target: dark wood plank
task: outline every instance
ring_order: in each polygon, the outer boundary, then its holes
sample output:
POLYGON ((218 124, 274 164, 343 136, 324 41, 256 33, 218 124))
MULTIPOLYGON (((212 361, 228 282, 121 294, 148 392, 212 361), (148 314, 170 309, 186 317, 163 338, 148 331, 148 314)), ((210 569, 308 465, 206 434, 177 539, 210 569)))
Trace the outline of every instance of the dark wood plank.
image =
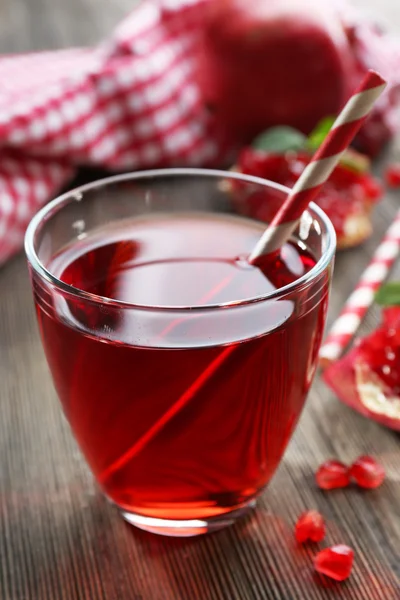
MULTIPOLYGON (((400 465, 399 436, 368 421, 340 404, 318 379, 314 385, 303 417, 277 474, 252 517, 220 533, 194 540, 169 540, 141 533, 126 525, 98 492, 60 411, 39 340, 24 257, 20 255, 0 270, 0 374, 1 408, 0 431, 0 599, 5 600, 259 600, 394 600, 400 598, 400 465), (311 565, 314 548, 298 549, 293 541, 293 524, 300 511, 315 506, 327 516, 329 541, 350 543, 357 553, 353 577, 343 585, 324 586, 313 578, 311 565), (354 489, 328 494, 320 493, 313 484, 313 474, 318 464, 333 454, 346 462, 365 452, 378 454, 389 473, 383 489, 364 494, 354 489)), ((23 1, 0 0, 0 51, 9 52, 95 43, 133 6, 131 0, 68 0, 35 0, 23 1)), ((329 319, 335 316, 396 210, 399 195, 388 196, 375 216, 375 236, 364 247, 338 256, 329 319)), ((400 20, 398 1, 385 0, 380 6, 387 6, 387 15, 400 20)), ((376 323, 379 312, 374 308, 363 326, 365 331, 376 323)), ((400 264, 393 274, 400 277, 400 264)))

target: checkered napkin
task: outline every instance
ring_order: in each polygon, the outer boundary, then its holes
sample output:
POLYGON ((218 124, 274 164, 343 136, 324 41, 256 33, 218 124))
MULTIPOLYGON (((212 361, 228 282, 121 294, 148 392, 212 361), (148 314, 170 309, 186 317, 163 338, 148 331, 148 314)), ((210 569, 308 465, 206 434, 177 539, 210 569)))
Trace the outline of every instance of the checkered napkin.
POLYGON ((204 11, 205 0, 163 0, 144 2, 130 15, 106 42, 94 49, 79 49, 0 58, 0 264, 20 248, 27 224, 37 209, 56 193, 73 175, 77 165, 103 166, 113 170, 122 170, 179 165, 214 165, 223 163, 224 143, 214 135, 210 116, 201 104, 198 86, 195 79, 196 63, 196 48, 204 11))
POLYGON ((135 9, 107 41, 93 49, 76 49, 0 58, 0 264, 21 247, 26 226, 36 210, 57 193, 73 175, 78 165, 100 166, 119 171, 159 166, 188 165, 214 166, 224 164, 229 151, 225 141, 218 136, 211 117, 202 104, 196 77, 197 51, 206 5, 210 0, 148 0, 135 9))

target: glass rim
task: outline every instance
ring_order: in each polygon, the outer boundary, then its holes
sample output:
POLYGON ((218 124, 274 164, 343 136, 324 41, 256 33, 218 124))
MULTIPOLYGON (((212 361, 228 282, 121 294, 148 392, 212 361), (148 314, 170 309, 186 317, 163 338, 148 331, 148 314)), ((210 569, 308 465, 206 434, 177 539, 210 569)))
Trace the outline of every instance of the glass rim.
POLYGON ((132 172, 106 177, 83 185, 68 191, 49 202, 38 211, 31 220, 26 230, 24 242, 25 254, 30 265, 37 274, 48 283, 67 295, 79 298, 93 303, 111 306, 123 309, 134 309, 150 311, 201 311, 246 306, 256 303, 279 299, 293 292, 302 288, 317 278, 331 262, 336 249, 336 233, 330 220, 322 209, 312 201, 307 209, 322 222, 327 238, 326 248, 312 269, 291 283, 266 294, 242 300, 237 300, 221 303, 202 305, 174 305, 170 306, 164 305, 139 304, 113 299, 95 294, 73 286, 64 282, 49 271, 41 261, 35 249, 35 236, 42 225, 67 204, 72 201, 80 201, 84 193, 123 182, 134 180, 142 180, 154 178, 178 176, 188 177, 192 176, 221 178, 242 181, 272 188, 287 195, 291 191, 287 187, 263 178, 231 171, 196 168, 167 168, 132 172))

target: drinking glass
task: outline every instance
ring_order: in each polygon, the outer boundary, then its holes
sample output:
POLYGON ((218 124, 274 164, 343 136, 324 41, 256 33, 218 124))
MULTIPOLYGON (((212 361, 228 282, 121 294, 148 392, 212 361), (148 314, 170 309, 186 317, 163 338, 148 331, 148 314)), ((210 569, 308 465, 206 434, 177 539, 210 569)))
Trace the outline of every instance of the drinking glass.
POLYGON ((305 213, 290 243, 282 251, 282 256, 262 272, 245 261, 266 225, 239 215, 252 202, 265 202, 273 213, 289 192, 284 187, 262 179, 229 172, 194 169, 170 169, 119 175, 75 189, 50 202, 33 218, 27 230, 25 244, 41 338, 59 398, 74 435, 101 490, 128 522, 148 531, 179 536, 196 535, 228 525, 249 510, 274 473, 295 428, 313 378, 325 320, 335 245, 334 229, 323 211, 312 203, 305 213))

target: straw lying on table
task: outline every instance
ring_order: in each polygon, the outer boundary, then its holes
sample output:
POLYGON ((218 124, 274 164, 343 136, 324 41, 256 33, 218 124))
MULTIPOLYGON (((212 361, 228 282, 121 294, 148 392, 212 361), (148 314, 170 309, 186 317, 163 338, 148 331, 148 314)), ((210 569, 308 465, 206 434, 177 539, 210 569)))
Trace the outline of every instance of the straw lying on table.
POLYGON ((321 367, 325 368, 332 362, 338 359, 344 351, 357 331, 363 319, 373 302, 375 294, 386 278, 395 260, 400 255, 400 209, 394 221, 389 228, 375 252, 367 268, 362 274, 356 287, 346 302, 339 316, 333 325, 322 346, 319 354, 321 367))
MULTIPOLYGON (((250 263, 256 263, 260 258, 276 251, 287 241, 297 225, 303 212, 319 192, 369 113, 374 103, 386 86, 384 79, 374 71, 369 71, 359 87, 350 99, 336 120, 325 140, 301 175, 288 197, 261 238, 248 259, 250 263)), ((99 480, 104 481, 134 458, 164 427, 167 423, 187 405, 219 367, 235 349, 233 345, 222 349, 221 353, 208 366, 182 395, 176 401, 132 446, 101 473, 99 480)))

